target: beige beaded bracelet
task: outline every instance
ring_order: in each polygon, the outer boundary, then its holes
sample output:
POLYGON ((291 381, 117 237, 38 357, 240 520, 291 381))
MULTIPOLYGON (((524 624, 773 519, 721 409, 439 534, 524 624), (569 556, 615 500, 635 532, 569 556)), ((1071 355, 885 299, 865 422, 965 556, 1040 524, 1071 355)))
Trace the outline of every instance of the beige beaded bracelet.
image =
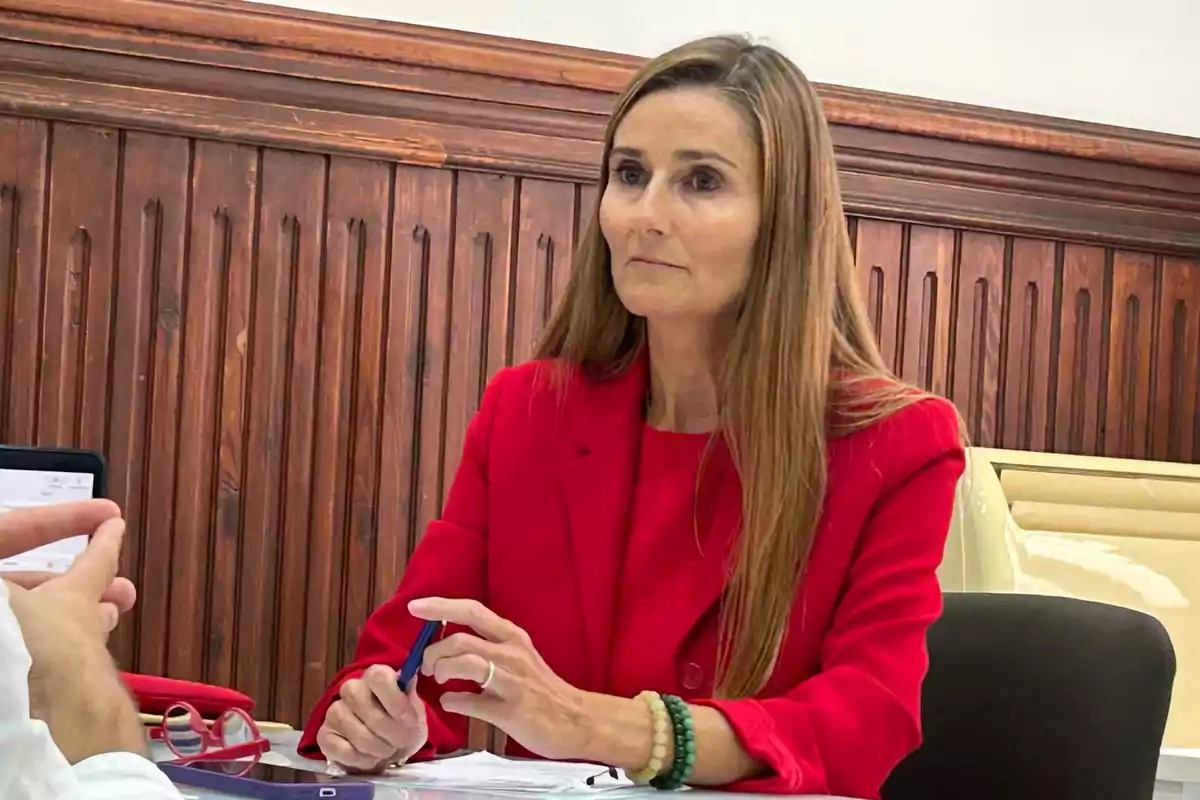
POLYGON ((647 785, 662 772, 665 762, 671 727, 670 717, 664 702, 659 693, 647 691, 639 694, 635 699, 639 699, 646 703, 651 715, 653 733, 650 758, 646 766, 639 770, 626 773, 630 780, 639 785, 647 785))

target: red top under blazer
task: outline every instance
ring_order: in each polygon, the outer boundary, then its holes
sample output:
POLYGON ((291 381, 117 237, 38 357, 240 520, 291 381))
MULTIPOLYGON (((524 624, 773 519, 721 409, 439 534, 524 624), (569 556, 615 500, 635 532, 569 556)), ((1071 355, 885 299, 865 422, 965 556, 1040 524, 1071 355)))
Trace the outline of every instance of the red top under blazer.
MULTIPOLYGON (((362 630, 354 662, 340 672, 311 715, 301 741, 300 753, 317 758, 316 733, 342 682, 381 662, 399 669, 420 625, 405 608, 410 600, 428 596, 474 598, 527 631, 540 654, 558 675, 580 689, 629 696, 648 688, 721 710, 750 755, 769 766, 768 775, 727 788, 745 791, 876 797, 889 772, 920 743, 920 687, 927 668, 926 631, 942 609, 936 569, 942 557, 964 455, 954 408, 942 399, 920 400, 867 429, 829 441, 827 501, 777 664, 765 688, 754 699, 712 700, 720 602, 740 518, 741 487, 722 446, 703 474, 697 518, 704 546, 661 566, 662 600, 639 609, 636 629, 614 631, 644 418, 647 372, 644 358, 616 378, 603 381, 574 376, 564 401, 548 383, 548 371, 534 363, 503 370, 492 379, 466 434, 462 459, 440 520, 431 523, 410 560, 395 595, 372 614, 362 630), (624 646, 611 647, 618 633, 624 646)), ((418 684, 429 713, 429 741, 421 756, 451 752, 466 745, 467 719, 441 711, 437 698, 445 690, 466 688, 427 680, 418 684)), ((514 756, 529 753, 510 744, 514 756)))

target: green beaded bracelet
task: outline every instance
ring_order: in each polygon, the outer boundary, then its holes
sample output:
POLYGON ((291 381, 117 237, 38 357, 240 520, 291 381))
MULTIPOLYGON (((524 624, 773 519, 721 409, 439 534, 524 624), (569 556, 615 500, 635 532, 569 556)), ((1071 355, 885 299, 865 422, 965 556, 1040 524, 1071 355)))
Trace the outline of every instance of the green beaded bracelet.
POLYGON ((695 737, 692 716, 688 705, 679 697, 665 694, 661 696, 669 715, 673 731, 674 747, 674 758, 669 772, 652 780, 650 786, 660 790, 674 790, 683 787, 690 776, 695 763, 696 753, 695 737))

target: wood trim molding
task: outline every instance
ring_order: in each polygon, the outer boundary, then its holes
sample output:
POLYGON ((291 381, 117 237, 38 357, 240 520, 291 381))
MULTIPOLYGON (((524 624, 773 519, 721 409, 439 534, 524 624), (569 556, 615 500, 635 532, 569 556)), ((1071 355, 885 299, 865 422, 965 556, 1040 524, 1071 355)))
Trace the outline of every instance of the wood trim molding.
MULTIPOLYGON (((595 179, 603 127, 615 94, 643 60, 630 56, 393 23, 376 22, 226 0, 0 0, 0 112, 242 141, 287 148, 359 155, 417 164, 488 170, 580 181, 595 179)), ((1174 252, 1200 253, 1200 140, 833 86, 818 87, 837 142, 848 210, 856 213, 955 224, 1174 252)))
MULTIPOLYGON (((635 56, 391 22, 368 20, 233 0, 115 0, 99 4, 85 0, 0 0, 0 12, 33 20, 54 19, 103 27, 112 31, 136 31, 299 55, 329 56, 467 73, 607 95, 618 93, 644 59, 635 56)), ((1200 140, 1191 138, 831 85, 819 86, 830 123, 906 133, 1200 173, 1200 140)))

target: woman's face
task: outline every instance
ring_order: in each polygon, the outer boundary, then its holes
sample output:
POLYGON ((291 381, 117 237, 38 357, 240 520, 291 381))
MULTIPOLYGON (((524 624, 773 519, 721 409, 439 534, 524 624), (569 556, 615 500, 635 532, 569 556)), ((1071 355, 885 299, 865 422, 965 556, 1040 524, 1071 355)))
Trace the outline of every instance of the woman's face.
POLYGON ((608 168, 608 183, 600 203, 600 226, 610 251, 613 280, 621 301, 631 313, 648 318, 665 317, 715 318, 736 312, 750 272, 761 215, 759 146, 742 112, 716 89, 705 87, 680 87, 651 93, 632 106, 616 130, 608 168))

